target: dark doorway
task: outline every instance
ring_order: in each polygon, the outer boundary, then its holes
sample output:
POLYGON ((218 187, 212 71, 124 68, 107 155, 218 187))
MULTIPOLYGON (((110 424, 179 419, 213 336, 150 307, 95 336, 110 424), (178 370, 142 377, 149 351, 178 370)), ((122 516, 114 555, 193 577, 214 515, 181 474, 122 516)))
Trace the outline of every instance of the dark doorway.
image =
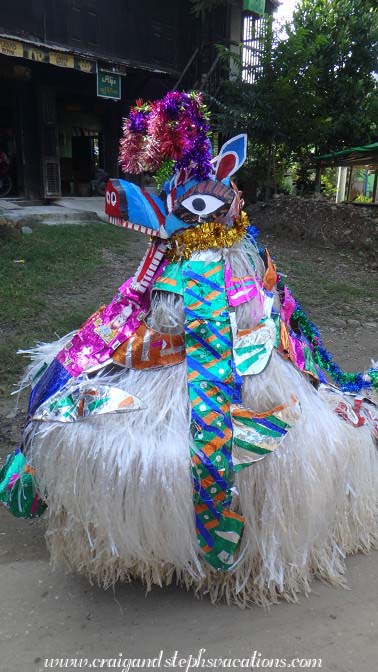
POLYGON ((17 195, 18 191, 17 168, 16 128, 15 128, 14 111, 12 107, 6 106, 0 106, 0 197, 5 197, 17 195))
POLYGON ((84 196, 89 196, 91 193, 91 183, 96 179, 97 171, 99 167, 100 155, 100 136, 96 135, 72 137, 72 163, 74 186, 74 191, 77 195, 84 196))

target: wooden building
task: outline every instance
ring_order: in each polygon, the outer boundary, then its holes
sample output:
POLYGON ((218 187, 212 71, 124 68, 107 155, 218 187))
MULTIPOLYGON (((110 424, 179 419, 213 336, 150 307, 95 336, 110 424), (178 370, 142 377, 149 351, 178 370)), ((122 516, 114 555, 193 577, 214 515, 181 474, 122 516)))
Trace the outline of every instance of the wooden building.
POLYGON ((261 70, 261 65, 264 54, 264 50, 267 46, 266 39, 270 19, 280 4, 279 0, 243 0, 244 17, 243 28, 243 77, 246 82, 253 83, 261 70))
POLYGON ((214 74, 217 57, 215 44, 241 41, 243 0, 235 0, 213 12, 202 21, 192 14, 190 0, 79 0, 0 0, 0 151, 9 157, 13 187, 12 196, 30 199, 52 199, 64 194, 87 195, 99 166, 114 176, 118 173, 117 156, 122 117, 136 98, 154 99, 175 86, 186 87, 200 86, 214 74))
POLYGON ((328 167, 338 168, 337 188, 336 201, 340 203, 344 202, 363 205, 372 205, 376 206, 378 203, 378 141, 371 144, 350 148, 314 158, 319 172, 328 167))

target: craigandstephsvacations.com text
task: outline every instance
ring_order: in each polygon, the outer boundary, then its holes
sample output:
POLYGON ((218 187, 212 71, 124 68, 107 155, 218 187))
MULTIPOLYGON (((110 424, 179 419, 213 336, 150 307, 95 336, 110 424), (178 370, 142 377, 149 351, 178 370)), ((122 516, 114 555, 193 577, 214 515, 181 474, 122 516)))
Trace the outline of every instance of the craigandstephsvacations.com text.
POLYGON ((206 649, 200 649, 198 653, 182 656, 179 651, 175 651, 172 655, 166 656, 162 649, 156 658, 127 658, 121 653, 116 658, 53 658, 45 659, 43 669, 97 669, 108 670, 117 669, 123 672, 128 672, 135 669, 179 669, 185 672, 197 669, 254 669, 258 670, 269 669, 322 669, 322 658, 271 658, 265 657, 259 652, 255 651, 248 657, 206 657, 206 649))

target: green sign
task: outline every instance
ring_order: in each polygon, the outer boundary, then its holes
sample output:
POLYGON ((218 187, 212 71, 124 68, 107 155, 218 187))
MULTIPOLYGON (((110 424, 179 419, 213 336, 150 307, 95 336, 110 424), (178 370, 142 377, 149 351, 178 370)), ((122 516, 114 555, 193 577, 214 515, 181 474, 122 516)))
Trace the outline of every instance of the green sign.
POLYGON ((121 75, 112 73, 101 70, 98 70, 97 75, 97 96, 117 100, 121 100, 121 75))
POLYGON ((265 7, 266 3, 265 0, 244 0, 243 7, 244 11, 248 11, 252 12, 261 16, 263 16, 265 12, 265 7))

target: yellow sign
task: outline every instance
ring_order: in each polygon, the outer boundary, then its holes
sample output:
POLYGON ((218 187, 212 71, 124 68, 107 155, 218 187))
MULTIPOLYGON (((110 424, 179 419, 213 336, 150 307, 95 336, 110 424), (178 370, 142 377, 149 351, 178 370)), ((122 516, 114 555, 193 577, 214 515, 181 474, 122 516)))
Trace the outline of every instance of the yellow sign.
POLYGON ((72 54, 65 52, 53 51, 43 47, 37 47, 31 44, 0 38, 0 54, 22 58, 38 62, 45 63, 60 67, 75 69, 85 73, 92 74, 96 74, 96 61, 92 61, 84 58, 77 57, 72 54))
POLYGON ((93 62, 82 59, 77 59, 77 69, 83 72, 89 73, 93 72, 93 62))
POLYGON ((11 40, 0 38, 0 53, 4 55, 18 57, 23 58, 23 46, 21 43, 11 40))
POLYGON ((75 67, 74 60, 74 56, 71 54, 60 52, 56 52, 50 51, 50 57, 49 61, 51 65, 54 65, 60 67, 73 68, 75 67))
POLYGON ((24 46, 23 54, 24 58, 37 62, 48 62, 48 52, 46 52, 40 49, 32 47, 26 46, 24 46))

